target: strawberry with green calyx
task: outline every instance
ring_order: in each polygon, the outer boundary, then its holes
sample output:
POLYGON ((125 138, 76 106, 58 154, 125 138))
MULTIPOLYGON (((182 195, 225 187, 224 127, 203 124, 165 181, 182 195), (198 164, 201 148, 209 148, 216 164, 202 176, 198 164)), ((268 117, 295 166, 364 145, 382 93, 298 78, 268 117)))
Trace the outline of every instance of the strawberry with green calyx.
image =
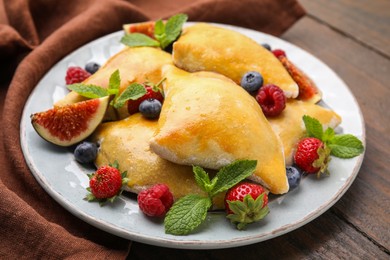
POLYGON ((127 177, 127 172, 120 173, 119 166, 116 161, 113 165, 103 166, 97 169, 95 173, 88 175, 89 179, 89 186, 87 189, 88 193, 85 198, 88 201, 98 201, 102 205, 107 201, 112 203, 117 197, 121 195, 122 191, 122 186, 126 184, 129 181, 127 177))
POLYGON ((323 172, 329 174, 328 169, 327 171, 328 164, 330 160, 330 149, 319 139, 312 137, 308 137, 303 139, 298 143, 296 152, 294 156, 294 162, 300 169, 306 173, 311 174, 317 173, 318 178, 323 172))
POLYGON ((364 144, 356 137, 350 134, 336 134, 334 130, 329 127, 324 131, 323 127, 320 122, 316 119, 304 114, 303 119, 308 137, 303 139, 298 143, 297 150, 294 156, 294 160, 298 167, 307 173, 318 173, 318 177, 323 172, 328 173, 327 168, 330 159, 330 155, 337 157, 346 159, 355 157, 364 152, 364 144))
POLYGON ((241 230, 245 228, 247 224, 253 223, 259 221, 265 217, 269 213, 268 202, 268 196, 265 189, 261 186, 257 184, 248 182, 242 182, 229 189, 225 196, 225 207, 228 219, 234 224, 236 224, 237 229, 241 230))
POLYGON ((196 166, 193 167, 196 182, 208 196, 204 196, 191 194, 181 198, 175 202, 168 212, 164 220, 165 230, 166 233, 176 235, 187 235, 199 226, 205 219, 207 215, 207 211, 212 207, 212 198, 216 195, 229 189, 252 174, 256 168, 257 161, 251 160, 238 160, 219 170, 215 177, 210 180, 208 173, 200 167, 196 166))

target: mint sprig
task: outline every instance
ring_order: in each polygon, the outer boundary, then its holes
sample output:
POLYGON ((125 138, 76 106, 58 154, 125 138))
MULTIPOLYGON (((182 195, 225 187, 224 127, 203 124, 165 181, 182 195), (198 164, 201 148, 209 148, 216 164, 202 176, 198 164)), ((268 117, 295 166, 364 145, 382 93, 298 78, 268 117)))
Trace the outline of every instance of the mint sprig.
POLYGON ((67 88, 72 91, 76 92, 80 95, 85 97, 93 99, 94 98, 99 98, 110 95, 109 94, 107 90, 108 89, 103 88, 99 86, 86 84, 79 83, 68 85, 67 84, 67 88))
POLYGON ((132 33, 126 34, 121 38, 120 42, 128 46, 133 47, 140 47, 144 46, 155 47, 159 47, 164 50, 167 47, 179 37, 181 33, 183 24, 187 21, 188 17, 186 14, 178 14, 169 18, 165 24, 161 19, 155 22, 154 35, 155 39, 143 34, 139 33, 132 33))
POLYGON ((308 137, 314 137, 320 139, 330 150, 331 155, 341 158, 352 158, 357 156, 364 152, 364 148, 363 143, 358 138, 351 134, 336 134, 333 129, 329 127, 324 131, 322 126, 320 122, 315 118, 306 115, 303 116, 303 121, 305 125, 308 137))
POLYGON ((198 166, 193 167, 196 183, 209 195, 203 196, 191 194, 183 197, 174 203, 164 219, 165 231, 166 233, 176 235, 187 235, 200 225, 205 219, 208 211, 212 205, 212 198, 219 193, 229 189, 239 182, 248 177, 256 170, 257 161, 253 160, 238 160, 220 169, 214 178, 210 180, 208 173, 205 170, 198 166))
MULTIPOLYGON (((119 93, 121 83, 121 79, 119 70, 115 70, 110 76, 108 88, 104 88, 100 86, 80 83, 68 85, 67 86, 68 89, 73 91, 84 97, 89 98, 101 98, 107 96, 114 96, 110 103, 110 105, 117 109, 123 107, 127 100, 135 100, 145 95, 147 92, 144 85, 137 83, 131 83, 123 92, 119 93)), ((157 88, 161 91, 158 87, 165 79, 164 77, 158 84, 152 87, 157 88)), ((148 82, 146 84, 152 86, 152 83, 148 82)))

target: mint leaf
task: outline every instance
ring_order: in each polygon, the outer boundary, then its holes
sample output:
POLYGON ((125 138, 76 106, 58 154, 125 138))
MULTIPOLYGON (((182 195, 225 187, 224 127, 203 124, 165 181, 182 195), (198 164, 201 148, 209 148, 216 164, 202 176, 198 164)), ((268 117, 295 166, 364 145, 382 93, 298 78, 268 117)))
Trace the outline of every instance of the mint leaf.
POLYGON ((331 150, 331 154, 334 156, 341 158, 352 158, 359 155, 360 154, 364 151, 364 147, 361 141, 356 137, 350 134, 343 134, 341 135, 337 135, 332 138, 329 142, 328 145, 331 150))
POLYGON ((111 75, 109 81, 108 92, 111 94, 115 94, 115 95, 119 93, 120 84, 121 80, 119 72, 119 70, 115 70, 111 75))
POLYGON ((116 100, 113 107, 117 109, 120 108, 124 105, 127 100, 135 100, 141 97, 146 94, 147 91, 146 90, 144 86, 138 83, 133 83, 127 87, 120 95, 116 100))
POLYGON ((193 171, 195 175, 195 179, 199 187, 201 187, 204 191, 208 193, 212 190, 216 183, 217 179, 218 178, 214 178, 212 183, 210 180, 208 173, 201 167, 197 166, 193 166, 193 171))
POLYGON ((323 142, 326 143, 327 143, 334 138, 335 134, 334 129, 329 127, 328 127, 323 134, 322 139, 323 142))
POLYGON ((165 26, 164 22, 160 19, 161 20, 156 21, 154 31, 154 36, 157 40, 161 42, 161 40, 165 38, 166 37, 165 32, 165 26))
POLYGON ((89 98, 99 98, 110 95, 109 94, 106 88, 94 85, 87 85, 79 83, 74 84, 68 85, 67 84, 67 88, 77 93, 82 96, 89 98))
POLYGON ((165 26, 165 30, 166 38, 165 40, 167 45, 165 46, 162 44, 163 49, 168 45, 177 39, 181 32, 183 24, 187 21, 188 17, 186 14, 178 14, 169 18, 165 26))
POLYGON ((255 171, 257 164, 257 160, 238 160, 222 168, 217 174, 215 178, 218 178, 214 187, 210 193, 211 197, 230 188, 242 180, 248 177, 255 171))
POLYGON ((204 191, 208 192, 208 190, 206 188, 207 185, 210 185, 210 180, 209 176, 205 170, 204 172, 204 169, 198 166, 193 166, 193 170, 195 179, 199 187, 201 187, 204 191))
POLYGON ((107 90, 110 95, 115 95, 113 99, 111 100, 110 105, 113 106, 116 101, 117 97, 119 93, 121 79, 120 78, 119 70, 118 69, 112 73, 109 79, 109 83, 108 90, 107 90))
POLYGON ((322 124, 316 119, 312 117, 305 115, 304 114, 303 119, 306 129, 307 133, 309 137, 314 137, 319 139, 322 140, 323 135, 323 131, 322 124))
POLYGON ((176 235, 184 235, 188 234, 201 224, 205 220, 208 210, 211 206, 212 202, 210 198, 197 195, 188 195, 176 201, 168 212, 164 220, 165 230, 166 233, 176 235))
POLYGON ((160 45, 161 44, 157 41, 149 37, 144 34, 140 33, 130 33, 132 34, 127 34, 122 37, 120 41, 122 43, 128 46, 133 47, 149 46, 150 47, 159 47, 160 45))

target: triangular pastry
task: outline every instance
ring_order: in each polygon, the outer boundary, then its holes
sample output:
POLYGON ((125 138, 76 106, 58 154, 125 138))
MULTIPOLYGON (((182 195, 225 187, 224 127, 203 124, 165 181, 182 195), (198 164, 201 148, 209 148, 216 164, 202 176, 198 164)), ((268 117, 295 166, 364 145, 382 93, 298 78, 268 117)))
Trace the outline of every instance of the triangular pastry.
POLYGON ((337 127, 341 122, 341 118, 338 114, 331 110, 309 102, 294 100, 290 100, 286 103, 286 107, 278 117, 268 118, 268 120, 273 128, 274 132, 278 134, 283 144, 284 152, 286 160, 286 165, 291 165, 293 162, 293 155, 298 141, 305 136, 306 132, 304 123, 302 119, 304 115, 307 115, 315 118, 320 121, 324 128, 330 127, 333 128, 337 127))
MULTIPOLYGON (((129 181, 124 189, 131 192, 137 193, 155 184, 162 183, 168 185, 175 199, 177 199, 189 194, 205 194, 196 184, 192 170, 193 167, 175 164, 160 157, 150 150, 149 141, 157 127, 157 121, 145 119, 139 112, 123 120, 104 123, 93 133, 92 140, 100 144, 99 151, 95 163, 97 167, 118 161, 120 170, 127 171, 127 175, 129 181)), ((217 197, 214 202, 214 208, 223 208, 223 200, 217 197)))
MULTIPOLYGON (((99 70, 84 81, 83 84, 88 84, 100 86, 106 88, 108 87, 111 74, 118 69, 120 74, 121 79, 120 92, 124 90, 128 85, 134 82, 143 83, 148 80, 153 83, 157 83, 162 79, 161 74, 161 69, 163 65, 172 64, 172 59, 170 54, 159 49, 150 47, 139 47, 133 48, 127 47, 109 59, 99 70)), ((87 99, 72 91, 62 99, 56 102, 55 106, 61 106, 78 102, 87 99)), ((127 108, 124 107, 116 112, 115 113, 110 105, 109 111, 111 119, 123 118, 128 116, 127 108)))
POLYGON ((263 75, 265 85, 271 83, 280 87, 288 98, 294 98, 298 96, 299 92, 298 86, 278 59, 272 53, 250 38, 238 32, 204 23, 199 23, 184 29, 183 33, 173 46, 173 60, 175 65, 180 68, 189 72, 202 71, 213 71, 224 75, 239 84, 243 75, 250 71, 257 71, 263 75))
POLYGON ((255 173, 249 178, 261 183, 273 193, 280 194, 287 192, 289 188, 286 175, 282 145, 278 137, 273 131, 271 127, 254 98, 242 88, 226 77, 212 72, 189 73, 172 66, 166 66, 164 70, 166 79, 164 86, 165 99, 158 123, 158 127, 150 143, 152 150, 163 158, 179 164, 200 166, 213 169, 218 169, 238 159, 250 159, 259 161, 255 173))

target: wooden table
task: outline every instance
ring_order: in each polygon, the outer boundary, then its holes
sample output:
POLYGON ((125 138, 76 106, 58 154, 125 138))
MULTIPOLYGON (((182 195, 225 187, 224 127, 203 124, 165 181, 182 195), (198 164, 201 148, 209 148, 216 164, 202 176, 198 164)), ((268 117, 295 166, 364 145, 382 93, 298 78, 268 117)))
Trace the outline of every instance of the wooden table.
POLYGON ((157 247, 134 242, 128 259, 270 259, 390 259, 390 185, 389 181, 390 141, 389 135, 390 129, 389 101, 390 97, 390 0, 301 0, 302 5, 306 8, 308 14, 283 35, 282 38, 306 50, 326 63, 346 82, 360 105, 366 124, 366 151, 364 160, 357 178, 343 197, 330 209, 312 222, 290 233, 264 242, 242 247, 216 250, 181 250, 157 247))

